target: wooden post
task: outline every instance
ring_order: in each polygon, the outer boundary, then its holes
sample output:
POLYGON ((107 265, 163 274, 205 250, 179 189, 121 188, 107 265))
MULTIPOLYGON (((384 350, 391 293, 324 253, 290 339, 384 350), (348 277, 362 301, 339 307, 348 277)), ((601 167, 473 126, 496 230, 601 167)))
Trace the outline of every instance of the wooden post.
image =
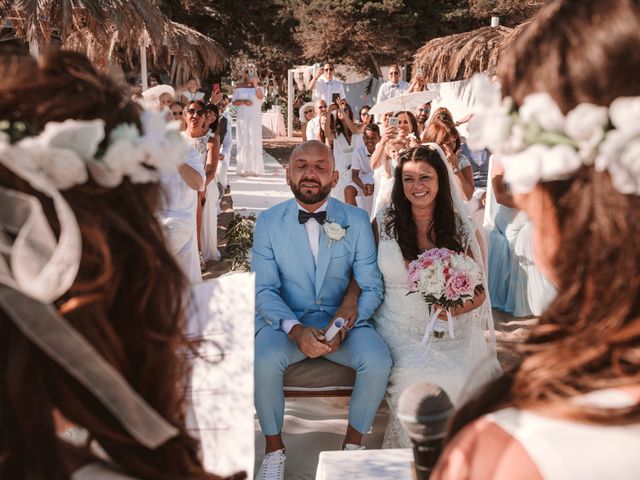
POLYGON ((289 139, 293 138, 293 109, 294 93, 293 70, 289 69, 288 72, 287 95, 287 114, 288 112, 287 121, 287 135, 289 139))
POLYGON ((145 91, 148 89, 148 79, 147 64, 146 47, 145 42, 141 40, 140 47, 140 51, 141 73, 141 78, 142 90, 145 91))

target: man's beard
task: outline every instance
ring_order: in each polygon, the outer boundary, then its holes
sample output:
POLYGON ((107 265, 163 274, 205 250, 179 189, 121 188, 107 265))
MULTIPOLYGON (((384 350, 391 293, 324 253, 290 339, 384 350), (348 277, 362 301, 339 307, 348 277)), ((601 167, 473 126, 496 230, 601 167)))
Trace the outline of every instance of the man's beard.
POLYGON ((300 202, 307 205, 312 205, 320 202, 326 199, 330 194, 332 188, 331 184, 323 186, 317 181, 301 180, 297 185, 291 184, 290 186, 295 198, 300 202), (320 187, 317 193, 305 193, 297 186, 301 183, 314 183, 320 187))

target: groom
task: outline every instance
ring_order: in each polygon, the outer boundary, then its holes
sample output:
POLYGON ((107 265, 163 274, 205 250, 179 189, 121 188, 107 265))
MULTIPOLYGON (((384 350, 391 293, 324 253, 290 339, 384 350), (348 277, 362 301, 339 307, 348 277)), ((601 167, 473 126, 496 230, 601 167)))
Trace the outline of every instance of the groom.
POLYGON ((383 287, 372 230, 366 212, 328 197, 340 174, 334 169, 334 158, 329 148, 321 142, 313 140, 297 146, 291 156, 286 177, 295 198, 272 207, 260 215, 255 228, 252 263, 256 276, 255 367, 255 405, 259 421, 266 440, 266 454, 257 478, 282 479, 284 474, 284 446, 281 435, 284 412, 283 378, 286 367, 307 358, 323 357, 356 370, 356 379, 350 403, 349 423, 343 445, 344 449, 360 449, 363 434, 369 430, 385 392, 391 365, 391 359, 387 346, 371 325, 370 318, 383 299, 383 287), (357 303, 354 327, 328 342, 322 332, 330 325, 344 301, 352 276, 361 290, 357 303))

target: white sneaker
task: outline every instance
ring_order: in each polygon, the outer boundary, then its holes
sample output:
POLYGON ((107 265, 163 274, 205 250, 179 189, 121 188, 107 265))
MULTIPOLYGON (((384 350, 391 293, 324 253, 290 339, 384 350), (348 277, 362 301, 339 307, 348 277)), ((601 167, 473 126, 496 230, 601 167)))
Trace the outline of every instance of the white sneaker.
POLYGON ((343 448, 343 450, 364 450, 367 448, 363 445, 349 444, 345 444, 343 448))
POLYGON ((284 478, 285 462, 286 458, 283 448, 274 452, 265 454, 262 464, 255 479, 257 480, 283 480, 284 478))

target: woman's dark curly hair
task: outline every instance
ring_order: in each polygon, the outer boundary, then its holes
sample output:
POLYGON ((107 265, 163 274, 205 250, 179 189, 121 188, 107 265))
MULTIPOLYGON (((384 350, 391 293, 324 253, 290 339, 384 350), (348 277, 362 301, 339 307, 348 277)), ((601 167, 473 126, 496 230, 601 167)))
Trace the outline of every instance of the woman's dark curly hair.
POLYGON ((384 227, 386 233, 396 239, 405 260, 412 261, 422 253, 418 246, 417 230, 413 216, 411 204, 404 194, 402 174, 404 165, 409 162, 424 162, 433 167, 437 174, 438 180, 438 192, 436 196, 433 220, 428 231, 429 238, 438 248, 448 248, 462 253, 463 249, 461 243, 457 236, 457 217, 452 200, 447 167, 437 150, 428 146, 419 146, 402 151, 394 176, 394 183, 391 196, 391 207, 388 214, 389 220, 384 227))

